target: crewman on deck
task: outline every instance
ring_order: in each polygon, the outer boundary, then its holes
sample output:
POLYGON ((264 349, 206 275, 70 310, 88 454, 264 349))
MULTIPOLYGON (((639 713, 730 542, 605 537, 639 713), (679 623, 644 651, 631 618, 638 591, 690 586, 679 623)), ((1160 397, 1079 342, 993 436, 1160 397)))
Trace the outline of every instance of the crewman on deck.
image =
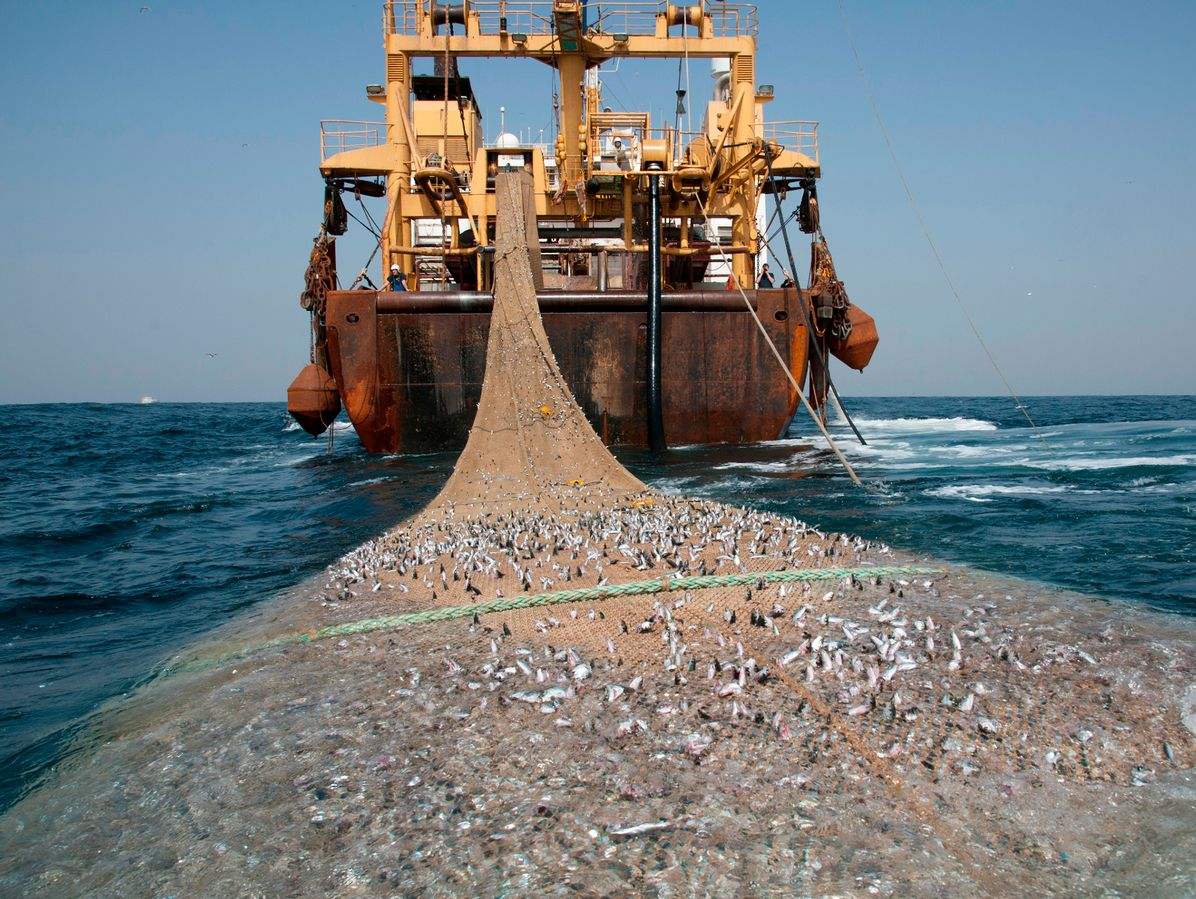
POLYGON ((757 284, 757 289, 772 289, 774 286, 774 281, 769 269, 768 263, 764 263, 762 267, 760 275, 757 284))
POLYGON ((396 292, 404 292, 408 290, 406 283, 406 276, 397 264, 392 264, 388 278, 388 282, 390 290, 396 292))
POLYGON ((630 150, 623 146, 621 138, 615 137, 613 141, 613 147, 616 163, 619 169, 625 171, 630 171, 632 167, 631 154, 630 150))

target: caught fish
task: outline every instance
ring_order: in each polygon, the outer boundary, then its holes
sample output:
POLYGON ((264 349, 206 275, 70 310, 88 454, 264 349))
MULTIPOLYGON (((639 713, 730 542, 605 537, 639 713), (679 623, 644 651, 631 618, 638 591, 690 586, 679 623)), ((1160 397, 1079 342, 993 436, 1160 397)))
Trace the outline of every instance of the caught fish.
POLYGON ((653 831, 666 829, 672 826, 671 822, 663 821, 652 822, 635 825, 608 831, 612 836, 631 836, 653 831))
POLYGON ((789 664, 802 655, 805 647, 798 647, 798 648, 790 651, 779 658, 778 663, 783 667, 789 664))
POLYGON ((711 740, 698 735, 693 735, 688 738, 685 745, 686 752, 695 757, 699 756, 708 749, 711 744, 711 740))

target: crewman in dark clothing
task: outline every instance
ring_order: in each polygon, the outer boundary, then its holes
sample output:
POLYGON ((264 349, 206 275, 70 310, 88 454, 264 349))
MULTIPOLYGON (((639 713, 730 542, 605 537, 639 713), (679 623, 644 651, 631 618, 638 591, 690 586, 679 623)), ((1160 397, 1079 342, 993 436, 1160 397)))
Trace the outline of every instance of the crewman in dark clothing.
POLYGON ((390 290, 396 292, 407 292, 406 277, 397 264, 392 264, 388 278, 388 282, 390 290))
POLYGON ((774 280, 770 273, 768 264, 764 263, 757 284, 757 289, 772 289, 774 286, 774 280))

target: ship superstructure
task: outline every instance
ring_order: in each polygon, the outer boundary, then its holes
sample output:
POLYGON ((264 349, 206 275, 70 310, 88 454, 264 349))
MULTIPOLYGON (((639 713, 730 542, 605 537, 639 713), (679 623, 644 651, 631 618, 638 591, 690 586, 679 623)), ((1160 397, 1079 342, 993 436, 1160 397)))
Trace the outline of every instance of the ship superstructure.
MULTIPOLYGON (((812 361, 824 373, 826 352, 840 352, 861 369, 876 342, 870 320, 848 303, 827 256, 813 294, 795 289, 754 290, 764 250, 760 217, 764 195, 799 194, 801 227, 818 237, 816 181, 820 173, 816 122, 765 120, 774 87, 755 83, 757 11, 752 5, 529 0, 525 2, 394 0, 383 5, 386 82, 366 87, 367 98, 385 107, 385 122, 323 122, 320 171, 325 181, 324 222, 312 254, 303 304, 313 313, 313 363, 291 387, 291 409, 308 430, 319 431, 343 403, 368 450, 421 451, 463 444, 480 386, 494 260, 495 176, 502 169, 524 169, 532 176, 541 313, 560 366, 599 434, 610 443, 744 442, 778 437, 794 411, 798 396, 773 361, 754 318, 759 320, 800 383, 812 361), (488 146, 467 62, 490 56, 548 66, 557 79, 554 141, 550 145, 505 134, 488 146), (648 111, 614 110, 602 93, 601 66, 623 59, 707 60, 717 78, 696 132, 653 120, 648 111), (384 273, 398 265, 406 290, 338 290, 334 240, 347 226, 343 194, 386 197, 376 252, 384 273)), ((826 388, 823 379, 810 387, 820 405, 826 388)), ((678 107, 692 100, 677 90, 678 107)))

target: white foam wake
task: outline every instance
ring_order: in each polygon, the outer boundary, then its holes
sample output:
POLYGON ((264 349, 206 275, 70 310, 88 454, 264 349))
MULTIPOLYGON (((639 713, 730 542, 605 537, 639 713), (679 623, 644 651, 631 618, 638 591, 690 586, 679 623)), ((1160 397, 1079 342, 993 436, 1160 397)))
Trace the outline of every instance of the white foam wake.
POLYGON ((1008 485, 991 485, 966 484, 946 486, 925 490, 925 495, 951 499, 959 499, 974 502, 992 502, 993 496, 1032 496, 1072 492, 1070 488, 1062 486, 1008 485))
MULTIPOLYGON (((881 419, 855 418, 855 424, 866 437, 869 431, 875 432, 904 433, 912 434, 938 432, 993 431, 998 429, 996 424, 985 420, 961 417, 941 418, 903 418, 881 419)), ((847 424, 835 420, 832 424, 847 424)))
MULTIPOLYGON (((332 427, 335 432, 342 432, 353 427, 351 422, 339 419, 332 422, 332 427)), ((283 426, 283 432, 292 432, 302 429, 296 420, 292 420, 283 426)))
POLYGON ((726 462, 713 466, 714 470, 746 469, 751 471, 768 472, 790 472, 800 470, 800 463, 793 460, 770 462, 726 462))
POLYGON ((1196 453, 1179 455, 1151 457, 1146 456, 1101 458, 1097 457, 1083 457, 1030 461, 1024 463, 1027 467, 1055 471, 1074 471, 1101 470, 1134 467, 1165 467, 1190 465, 1196 462, 1196 453))

